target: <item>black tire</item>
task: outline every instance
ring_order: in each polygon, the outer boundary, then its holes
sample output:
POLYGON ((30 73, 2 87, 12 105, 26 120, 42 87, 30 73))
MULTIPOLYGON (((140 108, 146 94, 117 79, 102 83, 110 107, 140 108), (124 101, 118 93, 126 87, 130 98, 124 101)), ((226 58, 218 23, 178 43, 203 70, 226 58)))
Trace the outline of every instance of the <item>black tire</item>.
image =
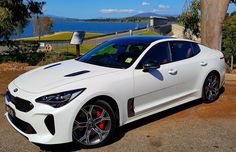
POLYGON ((219 75, 215 72, 211 72, 206 78, 204 83, 203 85, 202 94, 202 98, 204 103, 211 103, 215 101, 219 98, 220 90, 219 85, 220 87, 220 79, 219 75))
POLYGON ((111 107, 106 101, 102 100, 96 100, 96 101, 89 103, 82 107, 75 120, 73 127, 73 133, 72 131, 74 141, 84 148, 94 148, 102 146, 108 143, 108 142, 114 134, 117 127, 117 123, 116 119, 115 114, 111 107), (82 121, 86 121, 87 119, 86 127, 75 130, 74 129, 79 126, 83 127, 83 123, 79 123, 76 127, 76 123, 82 121), (88 109, 92 111, 91 114, 90 118, 88 118, 89 113, 85 114, 88 109), (97 118, 96 116, 100 108, 101 112, 100 110, 101 115, 97 118), (83 138, 87 135, 88 135, 88 140, 83 138), (82 136, 84 128, 85 129, 84 134, 82 136), (95 121, 99 119, 102 119, 98 121, 95 121), (103 125, 100 124, 103 123, 103 125))

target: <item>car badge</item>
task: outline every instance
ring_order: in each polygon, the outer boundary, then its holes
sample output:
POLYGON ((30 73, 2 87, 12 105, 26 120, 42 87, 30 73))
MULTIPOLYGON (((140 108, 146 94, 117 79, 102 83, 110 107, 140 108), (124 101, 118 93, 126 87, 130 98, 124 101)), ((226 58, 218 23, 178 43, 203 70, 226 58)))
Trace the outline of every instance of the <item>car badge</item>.
POLYGON ((17 92, 19 90, 16 88, 12 91, 17 92))

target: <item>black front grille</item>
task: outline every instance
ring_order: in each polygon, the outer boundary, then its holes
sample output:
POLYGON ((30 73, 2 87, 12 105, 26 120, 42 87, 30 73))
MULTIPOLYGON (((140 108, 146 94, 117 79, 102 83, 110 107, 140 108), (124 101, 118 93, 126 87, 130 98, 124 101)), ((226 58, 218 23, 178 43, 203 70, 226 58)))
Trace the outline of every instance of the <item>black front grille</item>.
POLYGON ((26 100, 16 97, 15 97, 12 95, 11 94, 8 90, 6 93, 6 97, 8 101, 13 103, 18 110, 24 112, 28 112, 34 108, 33 104, 30 102, 26 100))
POLYGON ((16 117, 11 117, 13 116, 8 115, 9 118, 14 125, 23 132, 27 134, 36 134, 36 132, 34 128, 28 123, 21 120, 16 117))

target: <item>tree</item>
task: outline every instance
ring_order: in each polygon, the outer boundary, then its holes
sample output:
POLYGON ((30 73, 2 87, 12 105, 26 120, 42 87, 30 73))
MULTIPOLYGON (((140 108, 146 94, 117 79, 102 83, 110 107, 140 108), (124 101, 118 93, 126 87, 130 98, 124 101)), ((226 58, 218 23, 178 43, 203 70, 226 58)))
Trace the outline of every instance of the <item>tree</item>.
POLYGON ((221 49, 222 33, 222 25, 225 18, 229 3, 231 2, 236 3, 236 0, 222 0, 218 1, 214 0, 201 0, 201 42, 211 48, 217 49, 221 49))
POLYGON ((223 0, 219 1, 211 0, 201 0, 201 42, 211 48, 217 49, 221 49, 222 30, 222 26, 228 7, 230 0, 223 0))
POLYGON ((26 0, 28 1, 20 0, 1 0, 0 3, 0 39, 7 40, 9 39, 11 35, 18 33, 22 33, 23 31, 23 29, 27 24, 29 20, 27 19, 31 18, 31 15, 34 14, 42 14, 42 7, 38 7, 41 6, 46 3, 44 2, 35 2, 32 0, 26 0))
POLYGON ((236 12, 233 12, 231 15, 231 16, 226 17, 226 18, 223 25, 222 45, 222 49, 225 56, 226 61, 229 65, 230 61, 231 55, 235 55, 236 53, 236 22, 236 12))
POLYGON ((199 25, 200 19, 200 1, 198 0, 194 0, 190 3, 192 4, 187 3, 189 1, 186 1, 186 8, 185 9, 178 19, 178 21, 184 25, 184 31, 183 31, 186 38, 191 39, 193 39, 193 36, 196 36, 198 38, 200 35, 199 25))
POLYGON ((47 17, 36 17, 38 18, 34 18, 33 24, 34 28, 34 34, 39 36, 39 40, 40 40, 40 36, 46 34, 50 33, 51 30, 53 26, 53 22, 51 18, 47 17))
MULTIPOLYGON (((47 2, 32 2, 32 0, 31 0, 30 7, 33 11, 34 9, 34 14, 36 14, 36 19, 37 19, 34 23, 40 27, 40 24, 39 15, 43 13, 41 11, 43 7, 46 3, 47 2)), ((41 34, 39 29, 38 33, 39 39, 40 41, 40 34, 41 34)))

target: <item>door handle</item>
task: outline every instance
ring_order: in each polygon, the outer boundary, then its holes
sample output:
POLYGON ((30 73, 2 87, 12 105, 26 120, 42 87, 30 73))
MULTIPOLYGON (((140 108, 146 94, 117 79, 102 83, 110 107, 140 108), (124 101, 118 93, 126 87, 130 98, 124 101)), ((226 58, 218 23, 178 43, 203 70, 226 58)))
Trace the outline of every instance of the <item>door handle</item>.
POLYGON ((209 64, 204 61, 203 61, 199 64, 202 66, 207 66, 205 65, 209 64))
POLYGON ((170 69, 169 72, 169 74, 174 75, 176 75, 178 71, 176 70, 178 69, 170 69))

